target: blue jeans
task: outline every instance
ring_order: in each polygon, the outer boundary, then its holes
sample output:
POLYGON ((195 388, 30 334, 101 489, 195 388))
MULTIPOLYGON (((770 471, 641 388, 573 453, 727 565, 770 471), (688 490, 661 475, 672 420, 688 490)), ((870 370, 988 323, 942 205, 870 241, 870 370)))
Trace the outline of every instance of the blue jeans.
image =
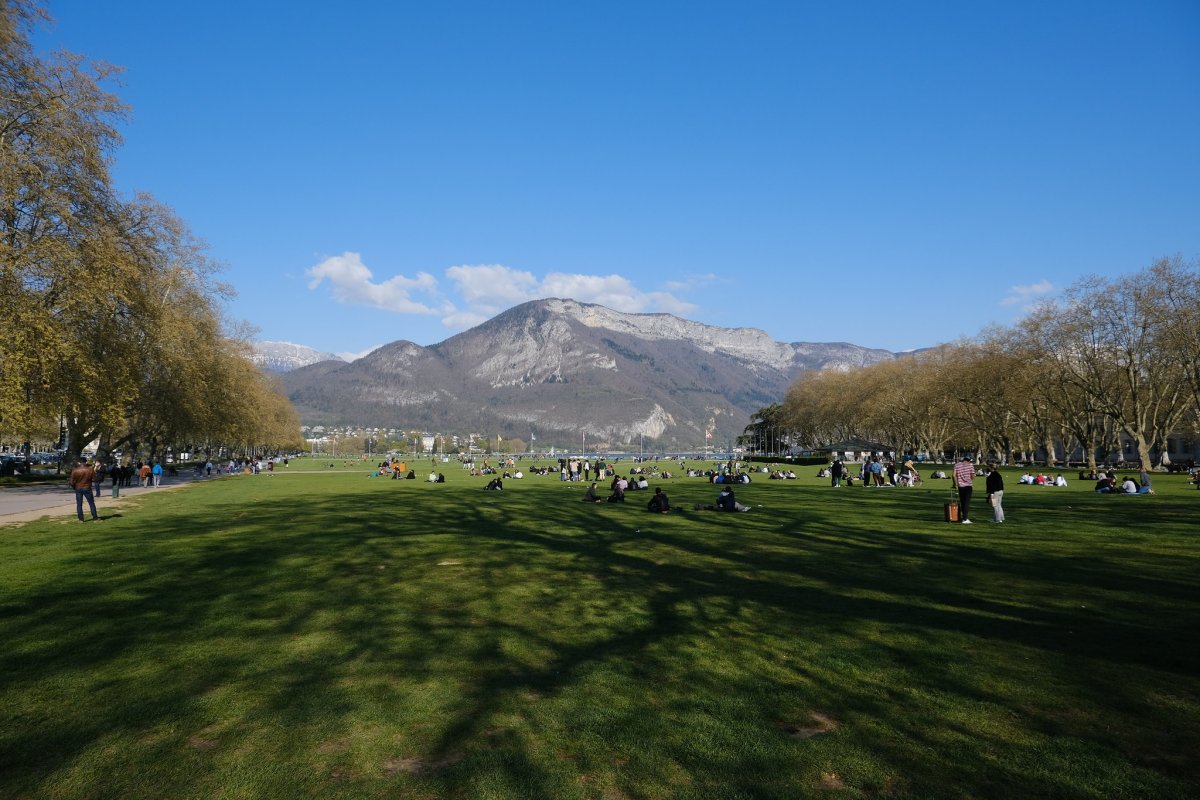
POLYGON ((75 489, 77 512, 77 516, 80 521, 84 521, 83 508, 83 502, 85 498, 89 506, 93 521, 98 518, 97 512, 92 491, 90 487, 85 489, 75 489))

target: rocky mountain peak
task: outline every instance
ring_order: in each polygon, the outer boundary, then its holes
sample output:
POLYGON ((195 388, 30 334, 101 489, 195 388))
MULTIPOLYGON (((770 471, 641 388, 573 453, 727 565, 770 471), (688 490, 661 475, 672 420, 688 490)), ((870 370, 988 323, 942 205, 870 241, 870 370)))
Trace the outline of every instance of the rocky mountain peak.
POLYGON ((540 441, 556 434, 571 442, 586 433, 588 443, 616 448, 648 436, 662 446, 703 449, 706 430, 714 430, 714 441, 729 441, 739 434, 753 412, 782 398, 791 382, 804 370, 838 368, 894 358, 894 353, 846 344, 782 343, 757 328, 720 328, 666 314, 632 314, 568 299, 551 298, 520 304, 475 327, 427 348, 404 340, 385 345, 359 361, 330 369, 304 368, 284 376, 289 394, 307 424, 352 424, 444 430, 496 431, 525 438, 536 429, 540 441))

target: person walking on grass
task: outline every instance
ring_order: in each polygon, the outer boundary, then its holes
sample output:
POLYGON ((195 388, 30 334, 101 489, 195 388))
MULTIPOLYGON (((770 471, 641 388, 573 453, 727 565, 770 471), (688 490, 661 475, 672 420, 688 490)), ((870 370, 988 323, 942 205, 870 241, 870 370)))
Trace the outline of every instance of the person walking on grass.
POLYGON ((75 492, 76 499, 77 515, 79 521, 85 521, 83 513, 83 502, 86 498, 90 511, 92 521, 99 521, 92 488, 95 472, 91 465, 80 459, 69 477, 69 484, 75 492))
POLYGON ((1005 519, 1002 503, 1004 488, 1003 478, 996 463, 992 463, 986 479, 986 489, 988 500, 993 509, 993 522, 998 523, 1003 523, 1005 519))
POLYGON ((973 489, 973 480, 976 473, 969 457, 965 456, 954 467, 953 475, 959 498, 961 520, 962 524, 972 524, 969 515, 969 510, 973 489))

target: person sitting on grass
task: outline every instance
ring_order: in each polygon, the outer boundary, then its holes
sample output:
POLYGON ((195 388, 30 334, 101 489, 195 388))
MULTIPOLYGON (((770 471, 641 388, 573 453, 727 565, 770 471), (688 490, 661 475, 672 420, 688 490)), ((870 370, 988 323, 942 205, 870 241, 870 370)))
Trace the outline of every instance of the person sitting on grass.
POLYGON ((749 506, 738 503, 732 490, 727 487, 723 487, 717 498, 715 505, 711 505, 695 504, 695 510, 709 510, 735 512, 747 512, 751 510, 749 506))
POLYGON ((586 502, 597 503, 602 502, 602 498, 599 497, 596 490, 597 484, 596 482, 592 482, 586 491, 582 501, 586 502))
POLYGON ((647 504, 647 510, 654 513, 660 513, 664 514, 669 512, 669 502, 668 497, 659 486, 655 491, 654 495, 647 504))
POLYGON ((502 480, 499 476, 491 480, 484 488, 484 490, 499 491, 503 490, 502 480))
POLYGON ((718 496, 716 504, 718 511, 728 511, 747 512, 751 510, 749 506, 746 506, 737 502, 733 490, 725 487, 718 496))
POLYGON ((1139 488, 1131 476, 1126 476, 1123 481, 1120 489, 1121 493, 1130 494, 1139 494, 1139 488))

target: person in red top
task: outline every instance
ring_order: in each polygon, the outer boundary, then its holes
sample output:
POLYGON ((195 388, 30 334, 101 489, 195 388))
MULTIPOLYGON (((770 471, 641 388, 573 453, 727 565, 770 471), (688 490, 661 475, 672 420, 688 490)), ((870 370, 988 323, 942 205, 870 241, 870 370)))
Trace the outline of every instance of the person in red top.
POLYGON ((969 510, 970 502, 973 491, 973 480, 975 476, 975 471, 970 459, 964 456, 954 467, 953 476, 958 493, 960 507, 961 523, 966 524, 971 524, 969 517, 969 510))

